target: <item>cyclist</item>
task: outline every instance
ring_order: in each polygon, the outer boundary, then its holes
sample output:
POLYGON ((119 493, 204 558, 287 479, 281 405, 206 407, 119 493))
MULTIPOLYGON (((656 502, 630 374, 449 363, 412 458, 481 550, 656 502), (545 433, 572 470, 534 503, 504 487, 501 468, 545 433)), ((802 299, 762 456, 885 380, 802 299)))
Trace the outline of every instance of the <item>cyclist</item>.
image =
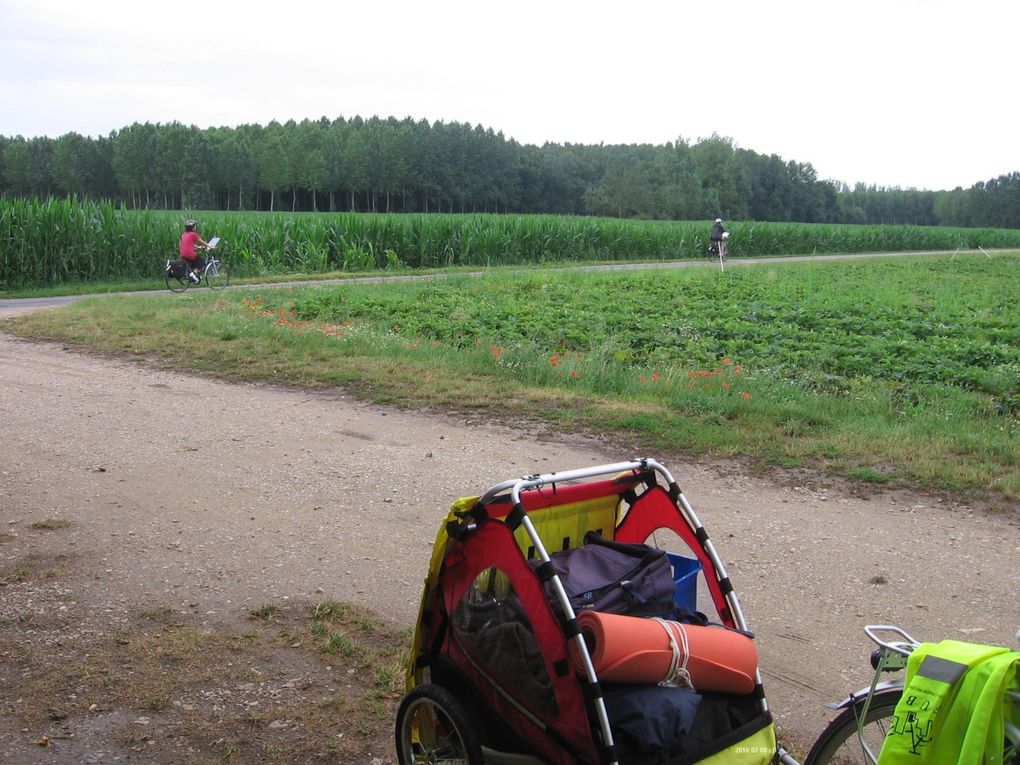
POLYGON ((710 250, 710 254, 717 255, 721 252, 722 241, 726 232, 721 218, 716 218, 710 236, 711 243, 710 250))
POLYGON ((189 218, 185 223, 185 230, 181 237, 179 252, 181 258, 187 262, 191 270, 190 275, 192 282, 199 283, 200 279, 199 273, 205 266, 205 260, 197 253, 196 244, 206 248, 208 244, 197 232, 197 221, 189 218))

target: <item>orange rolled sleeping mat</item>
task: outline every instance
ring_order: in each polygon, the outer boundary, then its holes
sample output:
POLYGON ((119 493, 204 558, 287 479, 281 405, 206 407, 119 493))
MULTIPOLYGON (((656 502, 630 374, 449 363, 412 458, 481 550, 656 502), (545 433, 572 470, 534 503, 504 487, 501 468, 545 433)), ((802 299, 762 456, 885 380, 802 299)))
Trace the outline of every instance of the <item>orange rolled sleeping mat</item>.
MULTIPOLYGON (((753 692, 758 659, 756 645, 749 636, 721 627, 693 625, 659 619, 635 617, 588 611, 579 614, 578 623, 600 682, 644 684, 667 683, 692 686, 695 691, 715 691, 736 694, 748 694, 753 692)), ((584 669, 576 644, 570 642, 570 657, 575 670, 583 673, 584 669)))

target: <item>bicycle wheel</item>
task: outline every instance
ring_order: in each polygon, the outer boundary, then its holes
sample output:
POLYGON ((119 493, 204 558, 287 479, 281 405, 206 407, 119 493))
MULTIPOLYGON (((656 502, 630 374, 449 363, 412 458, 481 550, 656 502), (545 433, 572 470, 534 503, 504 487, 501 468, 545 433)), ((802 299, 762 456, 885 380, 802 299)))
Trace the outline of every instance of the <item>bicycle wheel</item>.
POLYGON ((186 276, 181 277, 173 276, 170 271, 165 271, 165 280, 167 288, 173 292, 185 292, 191 285, 191 280, 186 276))
POLYGON ((396 751, 399 765, 485 765, 480 741, 467 711, 454 695, 442 687, 434 684, 423 684, 412 689, 402 700, 396 716, 396 751))
POLYGON ((858 736, 858 723, 867 697, 860 698, 851 706, 843 710, 818 737, 803 765, 873 765, 881 749, 882 743, 891 725, 895 707, 902 694, 902 688, 888 688, 876 692, 869 706, 862 731, 864 742, 875 759, 868 759, 858 736))
POLYGON ((213 261, 205 271, 205 279, 207 286, 211 289, 222 289, 229 285, 231 274, 229 266, 220 261, 213 261))

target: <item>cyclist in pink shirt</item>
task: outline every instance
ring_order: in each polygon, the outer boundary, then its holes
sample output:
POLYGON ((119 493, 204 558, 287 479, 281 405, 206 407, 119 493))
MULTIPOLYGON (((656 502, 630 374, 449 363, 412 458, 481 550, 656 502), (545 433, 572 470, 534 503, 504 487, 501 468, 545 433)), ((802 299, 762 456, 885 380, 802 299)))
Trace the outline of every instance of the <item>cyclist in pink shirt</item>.
POLYGON ((185 230, 181 237, 179 253, 182 259, 186 261, 191 269, 191 280, 196 283, 200 282, 199 272, 205 265, 205 261, 198 253, 196 248, 197 244, 207 248, 208 244, 196 231, 197 223, 194 219, 188 219, 185 223, 185 230))

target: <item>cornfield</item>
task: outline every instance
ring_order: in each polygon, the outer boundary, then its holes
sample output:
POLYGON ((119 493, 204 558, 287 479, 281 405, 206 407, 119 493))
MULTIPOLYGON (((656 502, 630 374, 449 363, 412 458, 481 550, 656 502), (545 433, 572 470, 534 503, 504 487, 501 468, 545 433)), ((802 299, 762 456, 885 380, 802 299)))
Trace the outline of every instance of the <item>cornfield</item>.
MULTIPOLYGON (((511 265, 550 262, 648 261, 701 258, 705 253, 710 224, 699 221, 671 222, 552 216, 279 213, 131 211, 102 203, 82 202, 72 198, 40 201, 0 199, 0 290, 86 281, 115 281, 159 276, 164 260, 175 257, 184 218, 197 217, 202 237, 221 236, 237 275, 359 271, 397 267, 420 268, 511 265)), ((736 222, 731 225, 731 253, 738 257, 841 252, 1020 248, 1020 231, 900 226, 736 222)))

